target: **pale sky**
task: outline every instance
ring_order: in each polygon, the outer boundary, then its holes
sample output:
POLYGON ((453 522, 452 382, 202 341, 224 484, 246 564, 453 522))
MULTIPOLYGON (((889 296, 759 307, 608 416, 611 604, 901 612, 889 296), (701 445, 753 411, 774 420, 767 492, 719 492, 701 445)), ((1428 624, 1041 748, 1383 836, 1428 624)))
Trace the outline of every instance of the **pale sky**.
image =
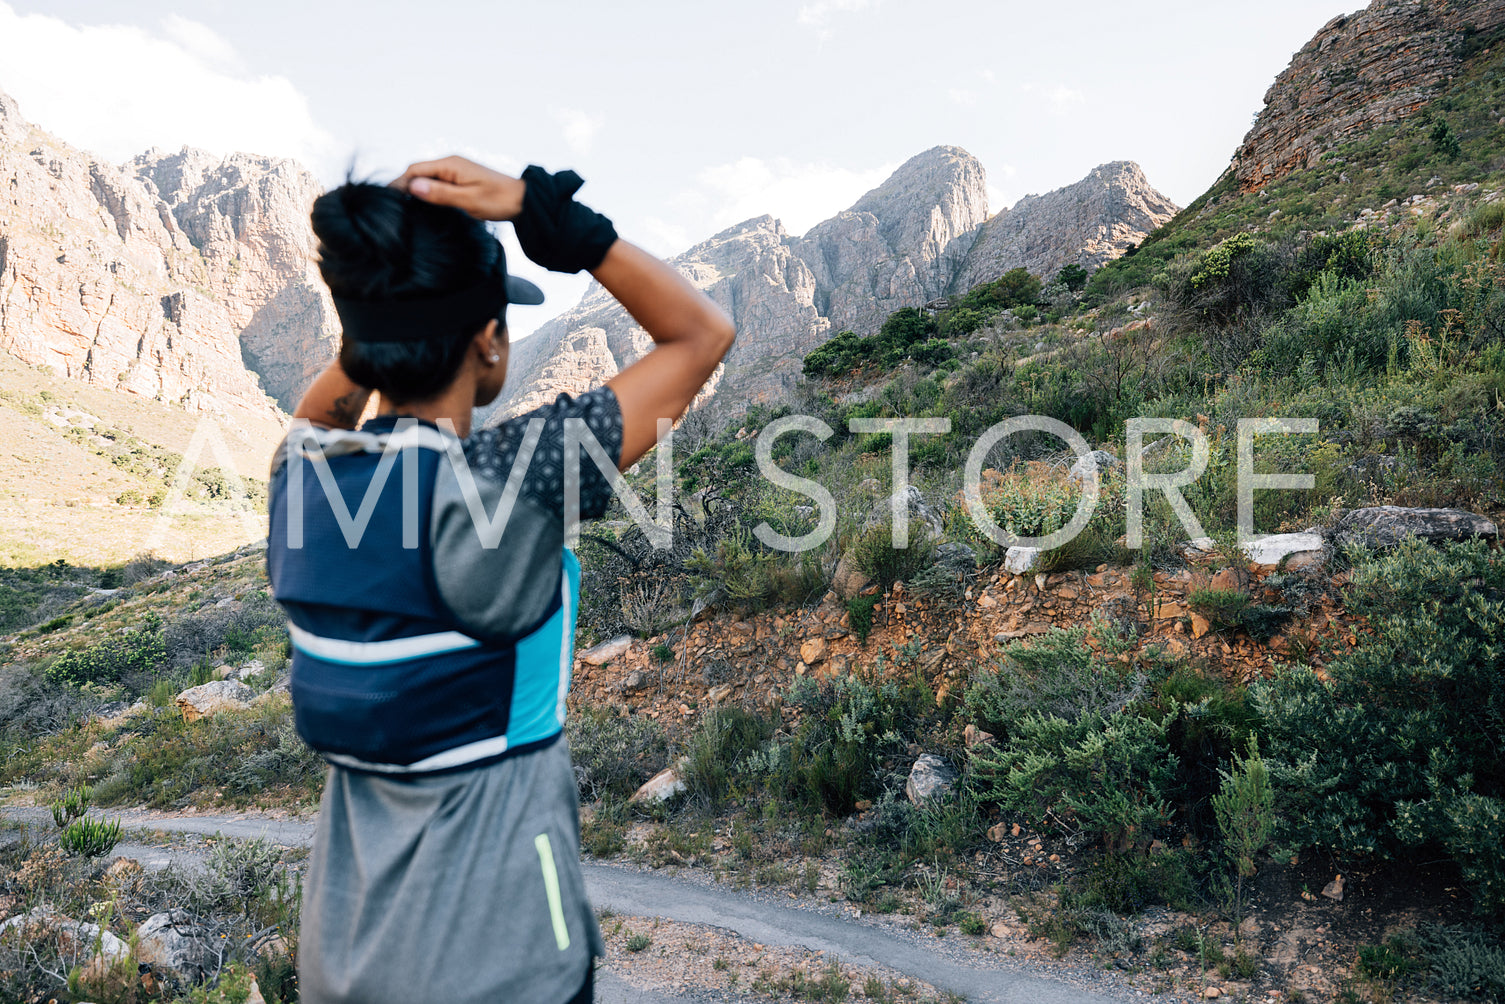
MULTIPOLYGON (((766 0, 758 5, 650 0, 637 2, 321 3, 316 0, 0 0, 0 83, 33 123, 117 162, 153 145, 296 156, 327 183, 337 183, 353 160, 359 175, 393 176, 409 161, 456 151, 513 173, 529 163, 576 170, 588 181, 579 198, 613 218, 621 235, 667 257, 747 217, 771 212, 795 235, 852 203, 906 159, 936 144, 960 145, 979 158, 989 172, 989 212, 1079 179, 1100 162, 1138 160, 1153 185, 1183 206, 1205 190, 1226 166, 1276 74, 1326 20, 1362 6, 1357 0, 1268 0, 1257 7, 1200 0, 1077 0, 1071 3, 922 0, 766 0)), ((514 269, 545 286, 549 304, 509 312, 515 338, 577 301, 586 280, 547 274, 523 264, 514 269)))

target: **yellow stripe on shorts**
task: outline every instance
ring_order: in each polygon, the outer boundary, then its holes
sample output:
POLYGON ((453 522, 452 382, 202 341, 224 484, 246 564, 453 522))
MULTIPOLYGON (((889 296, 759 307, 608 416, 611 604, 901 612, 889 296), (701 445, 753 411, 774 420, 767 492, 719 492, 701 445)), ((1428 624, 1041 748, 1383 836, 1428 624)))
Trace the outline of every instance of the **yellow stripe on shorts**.
POLYGON ((550 841, 547 833, 541 833, 535 839, 534 843, 539 857, 557 946, 560 951, 567 950, 571 944, 564 915, 557 871, 550 841))

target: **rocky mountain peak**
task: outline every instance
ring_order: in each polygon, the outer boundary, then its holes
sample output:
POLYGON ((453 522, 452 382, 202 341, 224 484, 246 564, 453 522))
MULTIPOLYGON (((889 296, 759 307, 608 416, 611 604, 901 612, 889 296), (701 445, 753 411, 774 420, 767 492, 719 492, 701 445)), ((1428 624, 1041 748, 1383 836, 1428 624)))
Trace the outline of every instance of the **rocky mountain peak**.
POLYGON ((18 103, 4 91, 0 89, 0 142, 13 142, 24 138, 30 127, 29 123, 22 117, 18 103))
POLYGON ((1179 208, 1150 184, 1139 164, 1131 161, 1115 161, 1100 165, 1078 182, 1042 195, 1026 195, 1012 206, 983 223, 955 277, 950 292, 959 294, 1012 268, 1021 267, 1048 280, 1071 262, 1092 269, 1117 256, 1174 215, 1179 208))
MULTIPOLYGON (((730 312, 739 330, 737 342, 703 397, 730 389, 747 402, 765 398, 799 380, 804 355, 838 330, 873 331, 897 308, 921 305, 958 287, 964 272, 982 282, 1020 265, 1042 275, 1072 260, 1094 265, 1117 255, 1177 211, 1130 161, 1104 164, 1075 185, 1044 196, 1028 196, 1017 208, 986 222, 986 174, 980 162, 959 147, 938 146, 913 157, 850 207, 793 239, 773 216, 758 216, 726 229, 671 260, 671 264, 730 312)), ((607 379, 650 349, 652 341, 603 290, 594 286, 580 304, 514 345, 506 395, 492 417, 520 413, 552 399, 559 392, 578 393, 607 379)))
POLYGON ((1465 40, 1472 34, 1491 32, 1505 24, 1505 0, 1377 0, 1354 14, 1332 18, 1295 56, 1264 95, 1264 106, 1229 166, 1242 192, 1253 192, 1293 171, 1315 164, 1325 149, 1420 111, 1459 69, 1465 57, 1465 40))

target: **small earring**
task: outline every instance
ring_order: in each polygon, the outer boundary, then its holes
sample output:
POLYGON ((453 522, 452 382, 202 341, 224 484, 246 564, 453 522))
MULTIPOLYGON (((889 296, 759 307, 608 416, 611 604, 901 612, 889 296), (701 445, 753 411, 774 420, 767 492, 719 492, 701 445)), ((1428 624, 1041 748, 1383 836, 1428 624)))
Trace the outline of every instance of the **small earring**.
POLYGON ((499 354, 494 354, 489 357, 489 361, 493 364, 495 364, 499 362, 501 358, 499 354))

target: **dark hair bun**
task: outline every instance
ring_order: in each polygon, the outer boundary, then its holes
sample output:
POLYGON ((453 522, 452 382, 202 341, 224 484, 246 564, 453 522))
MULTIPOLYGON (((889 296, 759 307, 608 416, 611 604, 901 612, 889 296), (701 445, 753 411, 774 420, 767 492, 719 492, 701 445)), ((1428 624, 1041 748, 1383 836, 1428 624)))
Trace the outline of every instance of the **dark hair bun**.
MULTIPOLYGON (((458 209, 426 203, 389 186, 347 179, 346 183, 320 196, 313 204, 310 221, 318 240, 319 270, 334 297, 359 300, 424 299, 468 287, 494 270, 500 247, 484 224, 458 209)), ((434 397, 452 382, 475 332, 417 341, 367 344, 343 339, 340 364, 350 378, 399 404, 434 397)))
POLYGON ((350 180, 316 199, 310 218, 317 239, 321 273, 335 296, 353 299, 403 299, 437 295, 470 285, 494 268, 497 244, 484 224, 458 209, 430 204, 385 185, 350 180))

